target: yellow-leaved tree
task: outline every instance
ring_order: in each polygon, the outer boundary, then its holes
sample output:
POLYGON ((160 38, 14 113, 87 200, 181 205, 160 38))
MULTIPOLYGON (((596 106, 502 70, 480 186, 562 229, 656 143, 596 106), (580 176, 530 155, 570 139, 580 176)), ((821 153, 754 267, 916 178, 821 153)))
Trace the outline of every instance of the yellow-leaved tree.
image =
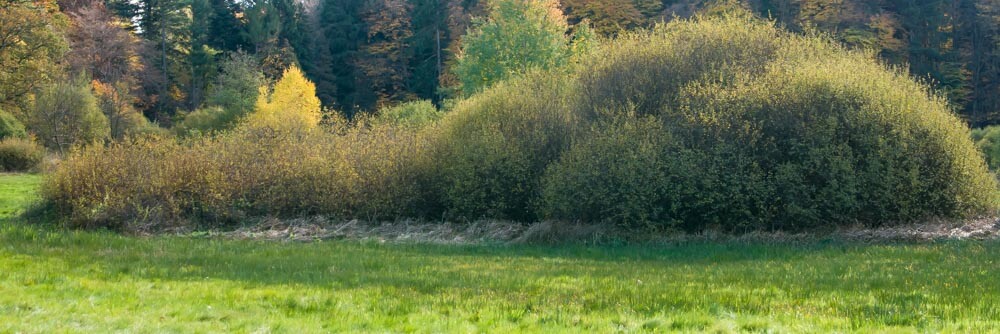
POLYGON ((275 129, 311 129, 318 126, 322 118, 320 101, 316 96, 314 84, 305 77, 300 69, 293 65, 284 71, 282 77, 275 85, 272 92, 268 94, 267 87, 261 87, 254 112, 248 117, 247 124, 252 127, 269 127, 275 129))

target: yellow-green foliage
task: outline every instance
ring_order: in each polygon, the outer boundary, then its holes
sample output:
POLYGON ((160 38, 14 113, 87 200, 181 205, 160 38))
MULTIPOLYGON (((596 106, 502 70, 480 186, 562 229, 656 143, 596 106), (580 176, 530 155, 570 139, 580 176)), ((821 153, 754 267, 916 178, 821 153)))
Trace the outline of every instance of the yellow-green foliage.
POLYGON ((483 217, 528 220, 535 219, 534 203, 539 191, 539 179, 544 170, 569 144, 574 132, 580 128, 580 118, 569 108, 573 84, 566 75, 536 71, 523 78, 500 84, 459 103, 442 122, 440 131, 435 140, 435 160, 439 165, 439 182, 450 216, 471 219, 483 217))
POLYGON ((111 133, 109 121, 99 108, 97 99, 92 92, 90 84, 85 77, 81 75, 74 79, 57 82, 44 88, 35 96, 34 107, 27 119, 29 130, 36 135, 39 141, 47 147, 64 152, 75 146, 95 144, 107 139, 111 133))
POLYGON ((220 129, 225 129, 227 124, 235 123, 229 118, 230 114, 220 107, 215 106, 211 106, 197 109, 185 115, 182 121, 172 128, 175 133, 180 136, 203 134, 209 133, 213 133, 220 129))
POLYGON ((374 120, 377 124, 393 124, 413 128, 420 128, 437 121, 443 117, 444 113, 439 110, 431 101, 424 100, 408 102, 379 110, 374 120))
MULTIPOLYGON (((593 72, 582 74, 581 108, 600 120, 621 116, 620 109, 636 115, 657 115, 674 144, 665 146, 656 165, 667 172, 662 185, 645 184, 648 189, 667 189, 665 194, 637 197, 625 211, 621 205, 601 204, 599 208, 618 211, 600 216, 606 220, 625 215, 620 223, 643 223, 654 217, 662 224, 682 223, 687 228, 718 226, 729 228, 809 228, 832 224, 883 224, 933 216, 959 216, 996 207, 996 185, 968 137, 968 129, 950 112, 945 101, 898 70, 886 68, 867 55, 849 52, 821 38, 797 36, 743 17, 722 18, 669 24, 649 33, 618 40, 591 61, 593 72)), ((583 199, 618 193, 617 185, 638 182, 639 171, 594 173, 588 183, 580 181, 587 168, 630 165, 613 159, 630 151, 609 154, 607 144, 590 144, 589 152, 568 154, 561 165, 550 171, 545 211, 563 219, 593 218, 593 205, 572 205, 583 199), (582 184, 579 189, 565 189, 566 179, 582 184)))
POLYGON ((681 117, 691 121, 684 126, 711 135, 690 138, 703 141, 696 149, 743 142, 741 155, 754 161, 767 178, 769 205, 765 217, 776 226, 812 226, 824 222, 881 222, 904 221, 931 215, 960 215, 994 207, 996 184, 986 171, 982 160, 968 139, 968 128, 951 113, 942 98, 928 94, 925 87, 914 82, 898 71, 888 70, 863 57, 809 43, 788 43, 780 53, 795 55, 776 60, 766 73, 746 83, 725 88, 710 84, 691 88, 682 93, 681 117), (796 57, 813 50, 820 54, 812 59, 796 57))
POLYGON ((33 140, 12 137, 0 139, 0 172, 26 172, 35 170, 40 165, 44 158, 46 153, 45 149, 33 140))
POLYGON ((336 162, 341 165, 334 177, 343 178, 349 189, 340 200, 349 202, 352 208, 348 216, 371 219, 426 217, 437 215, 440 209, 439 201, 432 185, 435 168, 440 168, 429 153, 431 146, 426 134, 434 129, 423 132, 417 132, 410 128, 375 124, 371 126, 362 126, 351 128, 336 140, 336 149, 343 156, 336 162))
POLYGON ((43 192, 59 211, 69 215, 73 224, 79 226, 109 226, 119 228, 139 228, 139 223, 156 222, 160 224, 177 223, 193 220, 209 223, 227 223, 253 216, 274 215, 287 217, 317 214, 384 219, 422 215, 427 202, 419 182, 426 180, 426 142, 412 132, 400 127, 351 127, 336 134, 319 131, 278 130, 270 128, 240 128, 218 136, 200 137, 181 143, 172 140, 148 139, 135 140, 82 150, 71 154, 52 176, 43 192))
POLYGON ((973 130, 972 137, 977 146, 983 153, 989 166, 992 170, 996 170, 1000 169, 1000 126, 991 126, 973 130))
POLYGON ((268 95, 266 87, 262 87, 254 111, 248 116, 247 125, 254 127, 289 128, 308 129, 315 128, 320 122, 322 118, 320 102, 315 93, 315 85, 305 77, 303 73, 297 67, 293 66, 284 71, 282 78, 275 84, 272 91, 268 95))
POLYGON ((968 128, 950 112, 945 101, 899 70, 882 66, 868 54, 848 51, 821 37, 795 35, 742 15, 722 14, 720 18, 677 21, 644 33, 629 35, 593 51, 574 71, 533 71, 458 102, 441 120, 418 128, 377 118, 358 120, 349 126, 337 121, 325 131, 299 131, 319 124, 318 102, 308 102, 312 86, 293 67, 248 123, 252 125, 215 137, 203 137, 184 142, 140 141, 76 151, 50 179, 45 196, 77 223, 132 227, 129 222, 235 221, 248 216, 326 214, 344 218, 387 219, 402 217, 473 219, 484 217, 520 220, 557 219, 608 222, 632 227, 700 229, 803 229, 862 223, 876 225, 904 222, 930 216, 959 217, 997 208, 997 184, 970 138, 968 128))
POLYGON ((461 50, 452 69, 456 77, 460 82, 462 92, 467 95, 479 92, 498 82, 517 76, 532 68, 553 69, 565 65, 571 56, 572 44, 566 33, 568 26, 566 19, 559 8, 559 2, 552 0, 491 0, 487 2, 490 13, 486 19, 477 19, 468 34, 461 39, 461 50))
POLYGON ((580 87, 578 109, 593 114, 601 114, 609 110, 631 110, 640 115, 657 115, 665 111, 675 109, 679 91, 693 82, 704 80, 724 84, 732 84, 740 78, 759 74, 773 58, 779 44, 786 37, 770 25, 743 18, 732 18, 721 20, 676 21, 648 32, 632 33, 610 42, 598 50, 595 55, 583 61, 580 71, 580 87))
POLYGON ((20 121, 12 114, 0 109, 0 139, 9 138, 27 138, 27 133, 24 124, 20 121))
POLYGON ((668 198, 674 185, 668 177, 667 160, 664 153, 672 142, 664 127, 657 119, 650 117, 634 118, 626 116, 615 120, 609 125, 594 128, 560 157, 559 161, 550 165, 543 180, 541 215, 547 217, 577 219, 588 221, 607 221, 617 223, 649 224, 669 219, 668 198))

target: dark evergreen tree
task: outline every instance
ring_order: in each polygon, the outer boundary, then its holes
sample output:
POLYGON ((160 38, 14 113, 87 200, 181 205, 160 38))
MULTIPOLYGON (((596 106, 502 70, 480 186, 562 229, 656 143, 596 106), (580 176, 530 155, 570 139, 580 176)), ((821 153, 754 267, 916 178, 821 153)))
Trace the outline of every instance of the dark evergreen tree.
POLYGON ((234 51, 247 48, 247 44, 243 37, 244 23, 239 20, 238 16, 243 14, 243 9, 238 0, 208 0, 212 11, 209 20, 209 31, 207 44, 215 49, 223 51, 234 51))
POLYGON ((447 28, 447 9, 445 0, 413 0, 412 21, 412 28, 413 34, 409 41, 408 56, 410 60, 411 75, 409 85, 410 91, 419 98, 439 101, 438 86, 439 78, 443 70, 443 59, 447 42, 451 37, 447 28))
POLYGON ((411 5, 405 0, 368 0, 364 9, 364 20, 368 29, 362 57, 356 59, 356 63, 365 76, 364 80, 374 90, 377 106, 408 100, 412 96, 407 86, 410 78, 410 55, 408 43, 412 36, 411 5))
POLYGON ((186 0, 147 0, 139 3, 138 25, 140 36, 144 38, 150 47, 147 57, 151 57, 148 63, 152 65, 161 77, 159 85, 146 85, 146 87, 156 91, 146 91, 146 95, 153 96, 153 103, 145 112, 147 117, 159 121, 164 124, 170 124, 173 117, 186 100, 186 96, 189 91, 190 77, 188 54, 190 43, 190 29, 191 19, 189 15, 190 3, 186 0))
POLYGON ((364 103, 362 96, 371 96, 370 88, 356 85, 356 80, 361 76, 354 63, 366 38, 367 28, 361 18, 363 0, 329 0, 319 4, 319 13, 317 17, 317 25, 326 38, 329 63, 319 64, 332 74, 333 84, 317 82, 317 96, 334 96, 332 106, 350 116, 364 103))
POLYGON ((216 70, 215 56, 219 51, 211 47, 210 42, 212 38, 211 31, 214 14, 209 0, 191 0, 192 21, 190 27, 190 44, 189 59, 191 80, 189 85, 187 105, 187 110, 194 110, 200 106, 204 98, 208 83, 213 79, 216 70))
POLYGON ((336 77, 332 69, 333 58, 330 47, 330 41, 322 24, 323 3, 319 3, 312 7, 306 9, 306 31, 311 42, 306 44, 304 52, 300 52, 299 60, 301 68, 309 80, 315 83, 317 95, 323 106, 334 107, 337 100, 337 94, 336 77))

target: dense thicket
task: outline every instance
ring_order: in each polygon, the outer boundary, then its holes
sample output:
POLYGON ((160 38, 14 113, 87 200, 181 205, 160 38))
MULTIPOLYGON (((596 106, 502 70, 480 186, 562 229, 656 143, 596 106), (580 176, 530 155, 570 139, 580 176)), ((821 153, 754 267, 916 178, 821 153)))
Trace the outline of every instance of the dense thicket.
POLYGON ((162 227, 186 221, 219 224, 238 222, 249 217, 272 215, 289 217, 317 214, 368 219, 386 219, 427 216, 435 206, 425 202, 434 197, 428 193, 424 175, 430 166, 424 153, 425 141, 412 132, 384 126, 370 127, 338 128, 338 134, 317 130, 245 126, 221 136, 195 138, 182 144, 172 140, 143 139, 94 148, 77 153, 57 170, 45 190, 47 198, 77 226, 102 226, 120 228, 162 227))
MULTIPOLYGON (((998 187, 963 122, 950 111, 946 101, 899 69, 882 66, 871 53, 851 52, 824 37, 804 37, 739 14, 725 14, 720 18, 673 22, 644 33, 625 34, 560 70, 536 70, 516 79, 501 82, 456 104, 439 122, 432 109, 416 105, 370 120, 360 118, 350 125, 335 117, 322 125, 294 126, 253 122, 256 113, 275 115, 300 112, 300 106, 271 110, 259 107, 232 132, 185 141, 139 140, 82 150, 70 156, 51 178, 44 196, 76 224, 134 228, 142 225, 187 222, 223 223, 260 215, 294 216, 322 214, 343 218, 388 219, 404 217, 468 220, 485 217, 529 221, 545 219, 578 220, 657 229, 805 229, 853 224, 886 225, 932 216, 959 217, 996 208, 998 187)), ((308 91, 312 83, 285 73, 295 84, 275 85, 270 104, 308 91)))

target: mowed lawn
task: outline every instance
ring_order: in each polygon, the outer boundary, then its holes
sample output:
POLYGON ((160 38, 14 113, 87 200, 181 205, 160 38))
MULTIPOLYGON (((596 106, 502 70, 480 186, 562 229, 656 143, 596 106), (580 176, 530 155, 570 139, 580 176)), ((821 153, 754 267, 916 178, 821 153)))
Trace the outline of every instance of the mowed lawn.
POLYGON ((999 332, 1000 324, 1000 243, 994 241, 875 245, 822 242, 800 245, 775 245, 730 243, 616 247, 495 245, 462 246, 390 244, 367 241, 332 241, 301 243, 220 240, 191 237, 126 237, 107 232, 83 232, 28 225, 11 213, 31 203, 40 177, 3 174, 0 178, 0 324, 0 333, 105 332, 516 332, 886 332, 999 332))

